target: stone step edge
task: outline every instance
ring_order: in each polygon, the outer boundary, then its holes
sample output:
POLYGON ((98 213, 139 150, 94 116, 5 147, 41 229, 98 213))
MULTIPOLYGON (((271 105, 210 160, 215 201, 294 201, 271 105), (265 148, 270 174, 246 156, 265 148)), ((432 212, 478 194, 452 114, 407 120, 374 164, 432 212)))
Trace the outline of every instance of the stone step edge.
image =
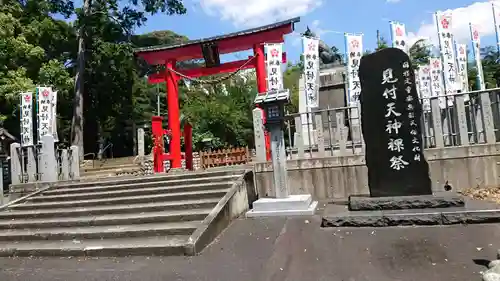
POLYGON ((132 226, 130 225, 114 225, 116 229, 112 229, 104 226, 91 226, 78 228, 70 227, 66 227, 48 228, 33 230, 28 229, 24 230, 0 231, 0 241, 6 242, 9 241, 41 241, 45 240, 52 241, 74 239, 90 239, 121 238, 133 238, 146 236, 191 235, 203 221, 189 221, 187 222, 155 223, 143 224, 138 224, 136 229, 132 228, 128 228, 118 229, 119 226, 132 226))
POLYGON ((378 214, 375 210, 375 214, 338 216, 324 216, 322 219, 321 227, 379 227, 402 226, 423 225, 421 226, 438 225, 471 224, 494 223, 500 223, 500 209, 493 209, 491 210, 467 211, 441 212, 411 213, 378 214))
POLYGON ((161 245, 149 246, 139 246, 117 247, 115 248, 111 247, 80 249, 69 249, 65 248, 59 249, 25 249, 21 250, 13 248, 4 249, 0 249, 0 257, 18 257, 47 256, 66 257, 70 256, 75 257, 125 257, 133 255, 138 256, 181 256, 185 255, 185 243, 177 246, 169 245, 159 246, 161 245))
POLYGON ((173 193, 159 194, 135 196, 129 196, 113 198, 96 199, 65 201, 37 202, 32 202, 28 200, 29 203, 22 203, 9 206, 13 209, 28 209, 33 207, 44 208, 49 208, 53 206, 63 206, 67 205, 74 206, 89 206, 103 204, 111 205, 116 204, 124 204, 127 202, 140 202, 146 200, 166 200, 171 201, 182 200, 177 197, 193 197, 204 198, 215 197, 226 193, 230 188, 222 188, 220 189, 206 190, 200 191, 178 192, 173 193))
MULTIPOLYGON (((210 181, 214 180, 214 178, 207 177, 205 178, 198 178, 190 180, 179 180, 165 181, 143 182, 132 183, 113 185, 103 185, 92 187, 70 187, 68 188, 63 186, 59 187, 55 187, 48 190, 44 193, 50 194, 55 193, 66 192, 79 193, 76 191, 86 191, 107 190, 111 190, 115 189, 118 190, 129 187, 138 187, 163 185, 178 186, 184 183, 189 183, 190 185, 201 184, 205 184, 206 181, 210 181)), ((232 175, 230 176, 223 176, 215 178, 216 181, 217 182, 227 180, 232 182, 239 177, 236 175, 232 175)))
POLYGON ((35 210, 11 210, 7 212, 0 213, 0 219, 11 219, 20 217, 39 218, 67 217, 76 216, 79 214, 87 214, 99 215, 103 213, 110 214, 142 212, 152 212, 148 210, 156 210, 156 208, 163 208, 163 210, 173 210, 194 209, 186 207, 203 208, 216 205, 221 200, 217 198, 207 198, 203 199, 182 200, 166 202, 148 203, 128 204, 112 205, 108 205, 103 208, 96 209, 91 207, 81 207, 75 208, 71 207, 63 208, 47 208, 35 210))
POLYGON ((167 244, 163 245, 138 245, 136 246, 130 245, 122 247, 97 247, 75 248, 34 248, 30 249, 8 248, 4 248, 0 249, 0 257, 29 257, 36 256, 41 257, 45 256, 68 257, 116 257, 139 256, 180 256, 185 255, 185 251, 186 243, 180 243, 176 245, 167 244))
POLYGON ((135 164, 132 163, 128 164, 120 164, 112 166, 92 167, 88 167, 80 168, 80 171, 83 172, 88 172, 101 171, 119 169, 137 168, 141 168, 141 165, 139 164, 135 164))
POLYGON ((162 222, 168 223, 171 222, 178 222, 201 221, 211 212, 212 208, 198 208, 196 209, 190 209, 171 211, 165 211, 113 214, 105 214, 90 216, 39 218, 32 218, 12 220, 13 219, 0 219, 0 230, 38 228, 84 227, 89 226, 122 225, 133 225, 162 222))
POLYGON ((82 193, 64 193, 60 194, 48 193, 42 193, 41 196, 35 196, 28 199, 33 202, 40 202, 55 201, 59 200, 64 201, 73 201, 68 199, 81 200, 90 199, 93 197, 107 198, 113 196, 118 196, 114 198, 132 195, 150 195, 159 193, 166 194, 180 192, 205 191, 216 189, 222 189, 231 186, 234 182, 217 182, 215 183, 211 183, 187 185, 169 186, 150 187, 119 190, 102 191, 82 193))
POLYGON ((87 187, 95 185, 99 185, 108 184, 112 185, 142 182, 148 181, 149 182, 163 181, 175 179, 180 180, 185 179, 189 179, 189 180, 202 177, 205 178, 214 177, 218 177, 222 175, 234 175, 234 176, 243 174, 247 170, 243 168, 235 169, 207 171, 197 171, 193 172, 191 171, 181 172, 169 174, 169 173, 158 175, 159 174, 144 176, 139 178, 134 176, 125 177, 125 176, 115 180, 110 180, 107 178, 95 179, 88 179, 80 181, 72 181, 58 183, 53 185, 55 187, 64 187, 68 188, 75 187, 87 187))

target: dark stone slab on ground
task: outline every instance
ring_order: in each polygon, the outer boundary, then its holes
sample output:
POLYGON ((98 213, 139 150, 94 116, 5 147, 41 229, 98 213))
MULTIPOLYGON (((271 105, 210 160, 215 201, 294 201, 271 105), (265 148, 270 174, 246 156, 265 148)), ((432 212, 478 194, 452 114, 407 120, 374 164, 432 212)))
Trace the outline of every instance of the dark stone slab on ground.
POLYGON ((451 194, 447 195, 429 195, 407 196, 380 197, 358 196, 350 196, 348 204, 350 211, 388 210, 415 209, 436 208, 459 207, 463 207, 465 203, 462 196, 455 194, 451 194))
POLYGON ((132 257, 110 258, 0 258, 0 280, 19 281, 109 281, 113 280, 134 281, 236 281, 369 281, 410 280, 450 281, 481 280, 480 272, 487 268, 474 263, 475 259, 493 259, 500 244, 500 227, 496 224, 462 226, 366 228, 320 228, 321 216, 317 217, 281 219, 274 218, 237 220, 210 246, 198 256, 190 257, 132 257))
POLYGON ((324 215, 322 219, 322 227, 378 227, 401 226, 430 225, 476 224, 487 223, 500 223, 500 209, 498 205, 476 200, 466 200, 465 207, 434 208, 420 209, 388 210, 362 211, 349 211, 347 207, 333 204, 327 207, 324 215))
POLYGON ((365 151, 366 165, 368 169, 368 183, 371 197, 392 196, 425 195, 432 194, 431 183, 429 176, 429 168, 423 153, 421 126, 422 107, 416 90, 414 72, 410 59, 406 53, 396 48, 387 48, 361 58, 359 70, 359 77, 362 90, 360 95, 362 131, 366 146, 365 151))

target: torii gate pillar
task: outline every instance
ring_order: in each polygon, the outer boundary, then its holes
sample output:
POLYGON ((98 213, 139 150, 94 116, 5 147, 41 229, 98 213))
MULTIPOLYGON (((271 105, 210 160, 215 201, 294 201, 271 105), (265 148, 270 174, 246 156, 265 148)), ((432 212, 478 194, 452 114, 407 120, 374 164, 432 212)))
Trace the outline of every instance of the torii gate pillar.
MULTIPOLYGON (((266 69, 265 61, 264 44, 257 44, 253 46, 254 55, 256 60, 255 67, 257 84, 257 88, 259 95, 267 93, 266 69)), ((270 160, 271 156, 270 149, 270 136, 268 131, 264 130, 265 143, 266 151, 266 160, 270 160)), ((262 111, 263 118, 263 122, 265 125, 265 116, 264 111, 262 111)))
POLYGON ((178 92, 178 82, 179 78, 178 75, 171 71, 170 69, 175 69, 176 60, 171 59, 166 61, 166 77, 165 77, 167 92, 168 120, 168 126, 170 130, 171 135, 169 148, 170 150, 171 168, 181 168, 181 140, 180 117, 179 107, 178 92))

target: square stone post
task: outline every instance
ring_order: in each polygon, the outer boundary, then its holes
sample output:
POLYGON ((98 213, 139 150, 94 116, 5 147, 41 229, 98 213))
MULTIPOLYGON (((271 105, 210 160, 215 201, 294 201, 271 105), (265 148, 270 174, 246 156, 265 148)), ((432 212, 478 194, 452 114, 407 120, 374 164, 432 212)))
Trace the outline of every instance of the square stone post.
POLYGON ((137 128, 137 148, 138 156, 142 159, 144 158, 145 154, 145 138, 144 140, 145 133, 143 128, 139 128, 138 130, 137 128))
POLYGON ((26 150, 27 155, 26 166, 27 182, 35 182, 37 179, 37 174, 36 163, 37 161, 35 156, 36 154, 35 152, 36 146, 30 146, 25 148, 26 150))
POLYGON ((284 139, 283 131, 279 126, 274 126, 270 129, 271 139, 271 152, 273 171, 274 182, 275 192, 276 198, 286 198, 289 196, 289 192, 287 176, 286 161, 286 157, 284 139))
POLYGON ((80 179, 80 172, 79 153, 79 147, 74 145, 70 147, 69 164, 70 170, 69 175, 69 179, 72 180, 76 180, 80 179))
POLYGON ((54 137, 51 135, 46 135, 42 137, 42 145, 40 162, 41 178, 42 182, 56 182, 58 178, 57 169, 57 163, 55 155, 54 141, 54 137))
POLYGON ((21 183, 22 175, 22 171, 20 157, 19 153, 20 151, 20 147, 21 147, 19 143, 11 143, 10 148, 11 168, 11 179, 12 185, 16 185, 21 183))
POLYGON ((265 162, 266 160, 266 154, 265 139, 263 121, 262 111, 260 108, 256 108, 252 110, 254 131, 255 146, 257 162, 265 162))
POLYGON ((68 151, 67 149, 63 149, 61 152, 61 164, 60 162, 61 168, 61 180, 66 181, 70 179, 69 177, 70 173, 70 165, 68 151))

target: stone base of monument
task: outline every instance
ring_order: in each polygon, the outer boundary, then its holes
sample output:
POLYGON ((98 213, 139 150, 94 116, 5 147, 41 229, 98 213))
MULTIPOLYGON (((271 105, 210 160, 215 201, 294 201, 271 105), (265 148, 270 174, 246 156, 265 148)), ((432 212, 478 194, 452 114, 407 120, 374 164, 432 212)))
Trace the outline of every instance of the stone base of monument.
POLYGON ((378 227, 401 226, 416 226, 423 225, 427 226, 438 225, 470 224, 489 223, 500 223, 500 205, 490 202, 465 198, 456 195, 444 195, 439 199, 421 199, 415 198, 421 203, 409 202, 410 197, 420 197, 418 196, 406 196, 403 201, 400 197, 398 203, 390 203, 386 201, 372 201, 352 200, 354 196, 351 199, 352 207, 366 209, 353 211, 349 210, 349 204, 331 203, 326 205, 323 217, 321 227, 378 227), (426 205, 430 206, 426 208, 406 208, 411 206, 416 207, 422 207, 426 205), (394 208, 399 206, 399 210, 394 208), (381 209, 374 209, 376 207, 381 209))
POLYGON ((374 197, 359 195, 353 195, 349 197, 348 204, 348 210, 353 211, 389 210, 414 209, 437 208, 462 207, 465 205, 464 198, 458 195, 459 194, 453 194, 437 195, 400 196, 384 197, 374 197))
POLYGON ((318 202, 312 200, 312 196, 309 194, 304 195, 291 195, 286 198, 263 198, 259 199, 253 203, 253 209, 246 213, 246 217, 259 217, 282 216, 307 216, 314 215, 318 202))

